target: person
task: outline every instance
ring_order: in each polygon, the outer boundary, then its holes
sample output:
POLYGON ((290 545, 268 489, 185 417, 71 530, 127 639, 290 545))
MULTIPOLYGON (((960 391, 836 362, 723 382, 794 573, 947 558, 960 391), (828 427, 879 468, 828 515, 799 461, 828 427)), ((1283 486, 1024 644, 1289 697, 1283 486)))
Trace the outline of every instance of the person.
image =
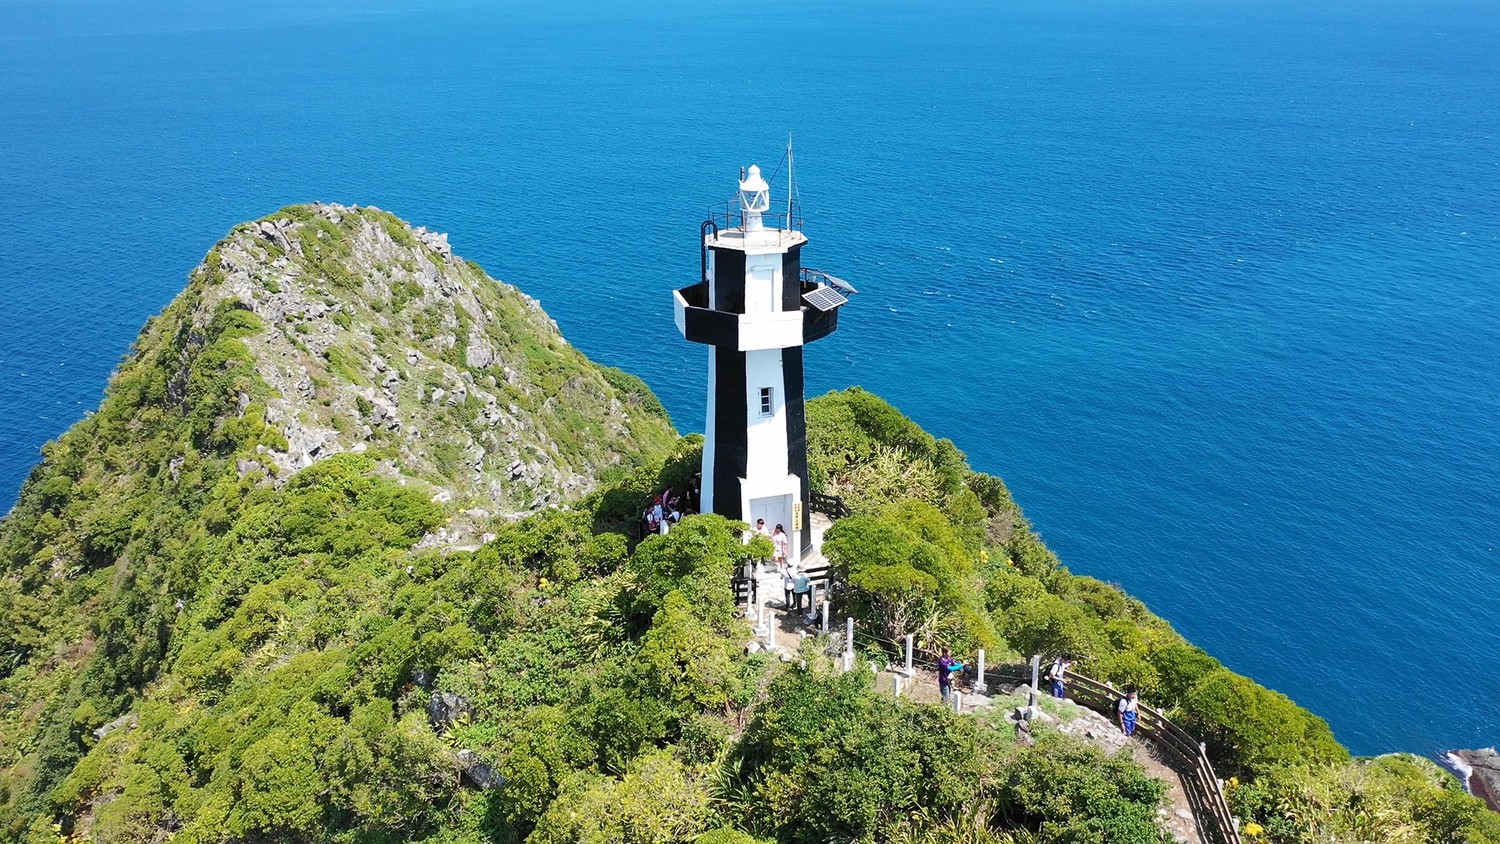
POLYGON ((793 590, 794 610, 799 611, 810 608, 810 580, 805 572, 801 571, 799 566, 793 566, 791 570, 793 574, 793 590))
POLYGON ((793 593, 795 584, 793 572, 783 564, 780 567, 781 575, 784 591, 784 601, 783 606, 788 609, 792 608, 793 593))
POLYGON ((665 515, 662 498, 659 495, 655 500, 651 510, 653 523, 658 523, 662 521, 665 515))
POLYGON ((1051 683, 1051 693, 1054 698, 1064 698, 1066 693, 1065 684, 1067 671, 1072 667, 1073 663, 1066 655, 1059 655, 1047 672, 1047 678, 1051 683))
POLYGON ((943 704, 948 703, 952 691, 953 675, 962 668, 962 664, 952 656, 950 650, 944 647, 937 664, 938 668, 938 682, 943 704))
POLYGON ((1131 686, 1126 689, 1126 695, 1120 699, 1117 705, 1117 715, 1123 733, 1127 736, 1133 736, 1136 730, 1138 714, 1138 695, 1135 687, 1131 686))
POLYGON ((776 562, 778 569, 784 570, 787 562, 789 547, 789 539, 781 524, 777 524, 772 537, 776 562))
MULTIPOLYGON (((757 520, 752 530, 747 533, 747 542, 757 536, 764 536, 769 540, 771 539, 769 530, 765 524, 765 520, 762 518, 757 520)), ((766 571, 771 571, 772 560, 768 558, 764 558, 758 561, 766 571)), ((774 555, 774 541, 773 543, 773 557, 774 555)))

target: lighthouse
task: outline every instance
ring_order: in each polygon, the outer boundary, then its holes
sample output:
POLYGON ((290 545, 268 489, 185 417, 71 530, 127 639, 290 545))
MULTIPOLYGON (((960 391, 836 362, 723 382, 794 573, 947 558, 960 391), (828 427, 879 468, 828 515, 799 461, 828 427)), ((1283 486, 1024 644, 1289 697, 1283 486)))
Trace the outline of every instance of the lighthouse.
POLYGON ((801 265, 807 240, 789 195, 785 214, 771 212, 770 187, 756 165, 741 171, 737 198, 712 211, 700 229, 700 282, 674 291, 675 323, 686 340, 708 346, 705 440, 702 467, 701 511, 751 523, 764 518, 768 530, 782 524, 792 539, 789 561, 797 562, 813 545, 805 506, 809 500, 803 346, 836 330, 839 310, 853 288, 836 278, 801 265))

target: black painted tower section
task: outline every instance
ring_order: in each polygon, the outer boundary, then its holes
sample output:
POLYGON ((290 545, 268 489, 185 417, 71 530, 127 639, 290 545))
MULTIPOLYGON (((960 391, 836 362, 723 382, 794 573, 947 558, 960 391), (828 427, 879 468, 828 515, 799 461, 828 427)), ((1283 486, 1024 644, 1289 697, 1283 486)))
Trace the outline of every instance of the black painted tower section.
MULTIPOLYGON (((715 436, 714 477, 704 482, 713 484, 714 511, 729 519, 742 520, 740 479, 746 475, 748 452, 746 360, 744 353, 731 348, 718 347, 714 350, 715 368, 715 436)), ((803 460, 805 464, 805 434, 803 460)))

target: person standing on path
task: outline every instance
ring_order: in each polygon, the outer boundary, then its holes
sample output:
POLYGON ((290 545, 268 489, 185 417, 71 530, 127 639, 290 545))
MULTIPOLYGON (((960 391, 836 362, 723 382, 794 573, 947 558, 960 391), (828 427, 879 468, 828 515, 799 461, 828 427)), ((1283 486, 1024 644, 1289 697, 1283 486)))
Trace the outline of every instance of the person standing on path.
MULTIPOLYGON (((769 531, 765 524, 765 520, 762 518, 756 521, 751 537, 758 535, 766 537, 767 541, 772 539, 769 531)), ((763 559, 758 561, 762 567, 771 562, 771 560, 763 559)), ((774 540, 772 543, 774 557, 774 540)))
POLYGON ((1117 706, 1118 719, 1123 733, 1128 737, 1133 736, 1136 730, 1138 714, 1138 694, 1134 686, 1127 687, 1125 696, 1121 698, 1117 706))
POLYGON ((1066 672, 1072 667, 1073 663, 1066 655, 1059 655, 1048 671, 1047 678, 1051 683, 1051 693, 1054 698, 1061 699, 1065 697, 1066 691, 1065 685, 1066 679, 1066 672))
POLYGON ((785 571, 789 554, 789 539, 781 524, 777 524, 772 537, 777 568, 785 571))
POLYGON ((798 565, 791 568, 792 573, 794 610, 800 612, 805 609, 811 609, 809 592, 810 588, 810 580, 798 565))
POLYGON ((779 566, 781 574, 782 583, 784 591, 784 600, 783 605, 785 609, 789 610, 793 608, 793 595, 795 582, 792 570, 783 564, 779 566))
POLYGON ((944 647, 937 664, 938 682, 943 703, 947 706, 952 690, 952 677, 956 667, 961 668, 961 663, 951 655, 950 650, 944 647))

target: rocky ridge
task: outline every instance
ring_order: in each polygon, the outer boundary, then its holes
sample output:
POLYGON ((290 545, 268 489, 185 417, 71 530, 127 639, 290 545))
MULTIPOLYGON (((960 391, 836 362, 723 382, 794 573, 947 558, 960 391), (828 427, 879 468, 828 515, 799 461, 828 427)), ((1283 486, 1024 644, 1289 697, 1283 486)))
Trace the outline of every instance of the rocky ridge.
MULTIPOLYGON (((446 235, 412 227, 380 209, 316 204, 293 207, 236 228, 212 250, 192 277, 207 282, 198 314, 203 321, 223 303, 250 310, 265 329, 244 338, 268 391, 262 402, 265 422, 285 436, 285 448, 260 444, 257 458, 239 461, 240 474, 261 473, 274 484, 319 460, 344 451, 368 453, 393 475, 431 486, 434 499, 451 505, 455 518, 425 544, 456 545, 479 543, 491 519, 513 517, 586 493, 605 469, 625 456, 667 447, 675 436, 661 406, 637 378, 593 364, 569 345, 536 300, 486 275, 477 265, 454 256, 446 235)), ((240 394, 239 409, 243 413, 261 397, 240 394)))

